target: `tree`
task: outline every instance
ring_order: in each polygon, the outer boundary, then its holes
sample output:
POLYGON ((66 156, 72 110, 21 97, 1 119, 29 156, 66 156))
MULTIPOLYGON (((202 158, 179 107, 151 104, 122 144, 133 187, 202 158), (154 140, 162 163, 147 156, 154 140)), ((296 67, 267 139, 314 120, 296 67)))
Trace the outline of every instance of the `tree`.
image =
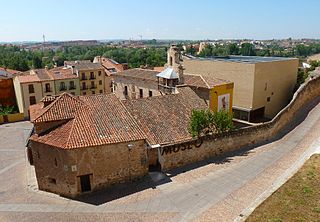
POLYGON ((239 55, 240 51, 240 49, 237 44, 233 43, 229 45, 228 46, 228 50, 230 55, 239 55))
POLYGON ((243 43, 241 46, 241 55, 246 56, 252 56, 256 55, 255 50, 255 48, 253 44, 247 43, 243 43))
POLYGON ((209 133, 221 133, 229 131, 233 129, 233 127, 232 116, 228 113, 224 111, 213 112, 209 110, 198 110, 194 109, 191 114, 191 118, 189 127, 189 131, 192 135, 193 137, 197 137, 201 135, 205 135, 209 133))

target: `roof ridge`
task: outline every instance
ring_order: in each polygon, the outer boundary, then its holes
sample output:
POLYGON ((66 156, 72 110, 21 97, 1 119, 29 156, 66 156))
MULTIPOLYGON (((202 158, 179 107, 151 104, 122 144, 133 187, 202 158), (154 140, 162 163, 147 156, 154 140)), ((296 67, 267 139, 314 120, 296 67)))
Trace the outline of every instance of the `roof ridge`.
POLYGON ((202 75, 199 75, 200 77, 205 83, 209 89, 211 88, 207 82, 203 77, 202 75))
POLYGON ((43 112, 37 117, 32 121, 34 122, 41 117, 51 109, 57 102, 58 101, 64 96, 66 95, 80 103, 84 104, 84 102, 79 99, 78 99, 72 95, 66 92, 64 92, 49 105, 46 107, 45 108, 44 112, 43 112))

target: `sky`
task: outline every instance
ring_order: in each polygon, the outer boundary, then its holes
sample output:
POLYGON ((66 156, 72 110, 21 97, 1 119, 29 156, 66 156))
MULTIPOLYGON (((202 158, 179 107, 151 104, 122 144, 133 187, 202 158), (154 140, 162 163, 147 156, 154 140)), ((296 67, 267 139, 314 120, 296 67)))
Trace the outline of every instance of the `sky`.
POLYGON ((243 38, 256 39, 303 38, 320 38, 320 0, 314 0, 0 0, 0 42, 27 41, 42 41, 43 33, 48 41, 52 40, 107 39, 141 39, 169 39, 190 39, 194 40, 217 39, 239 39, 243 38))

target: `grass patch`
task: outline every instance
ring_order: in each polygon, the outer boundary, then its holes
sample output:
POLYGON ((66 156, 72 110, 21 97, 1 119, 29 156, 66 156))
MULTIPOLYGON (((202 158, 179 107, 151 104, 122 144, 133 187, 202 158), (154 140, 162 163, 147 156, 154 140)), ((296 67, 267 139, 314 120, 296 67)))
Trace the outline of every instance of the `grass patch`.
POLYGON ((320 155, 313 155, 295 175, 281 187, 259 206, 255 210, 247 219, 246 222, 257 221, 280 222, 285 221, 320 221, 320 155))

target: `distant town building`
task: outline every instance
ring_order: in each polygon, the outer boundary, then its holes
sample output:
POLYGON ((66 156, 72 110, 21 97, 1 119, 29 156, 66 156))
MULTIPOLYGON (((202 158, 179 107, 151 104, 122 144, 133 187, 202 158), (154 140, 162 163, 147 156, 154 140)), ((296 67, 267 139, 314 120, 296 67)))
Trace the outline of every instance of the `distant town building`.
POLYGON ((79 95, 80 93, 79 80, 78 76, 74 75, 72 69, 64 67, 59 67, 50 70, 48 69, 38 69, 32 70, 25 72, 18 76, 14 78, 14 88, 16 96, 18 107, 20 113, 24 113, 25 118, 29 118, 29 114, 28 110, 31 105, 38 103, 46 96, 51 96, 58 95, 64 92, 67 92, 74 95, 79 95))
POLYGON ((64 63, 65 67, 70 68, 72 69, 73 73, 74 74, 79 77, 80 85, 80 91, 81 95, 89 95, 100 94, 105 93, 105 70, 103 66, 99 63, 94 63, 89 60, 84 60, 80 61, 65 61, 64 63))
POLYGON ((0 67, 0 105, 5 106, 15 106, 16 104, 16 100, 13 82, 14 75, 15 76, 20 73, 19 71, 3 68, 0 67))
MULTIPOLYGON (((190 56, 185 56, 177 62, 171 64, 171 58, 168 62, 169 65, 176 66, 182 64, 186 73, 195 73, 204 77, 211 77, 225 79, 234 82, 233 113, 235 118, 247 121, 258 121, 265 118, 273 118, 283 107, 287 105, 293 95, 293 91, 297 80, 298 59, 294 58, 265 57, 243 56, 230 56, 215 58, 202 58, 190 56)), ((177 51, 173 50, 169 50, 169 58, 181 57, 176 55, 177 51)), ((172 61, 177 61, 175 58, 172 61)))
POLYGON ((128 64, 121 64, 111 59, 99 56, 96 56, 93 61, 93 63, 99 63, 104 67, 105 71, 105 92, 107 93, 112 92, 114 91, 112 81, 113 83, 113 77, 112 75, 118 72, 120 72, 128 69, 128 64))

